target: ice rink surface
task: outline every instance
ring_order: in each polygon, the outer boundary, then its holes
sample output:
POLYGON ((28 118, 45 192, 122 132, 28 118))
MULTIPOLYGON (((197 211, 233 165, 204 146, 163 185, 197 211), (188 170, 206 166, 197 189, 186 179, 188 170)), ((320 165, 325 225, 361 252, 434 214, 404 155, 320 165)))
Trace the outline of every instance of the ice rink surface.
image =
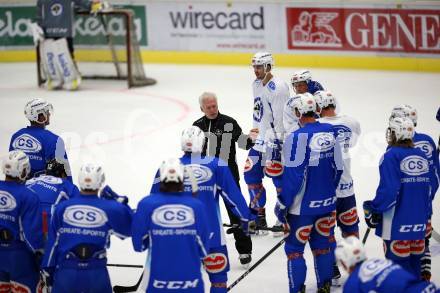
MULTIPOLYGON (((148 194, 157 167, 164 158, 181 155, 180 146, 180 132, 201 116, 197 98, 203 91, 212 91, 218 95, 220 112, 235 118, 246 133, 252 126, 252 113, 253 101, 251 86, 254 76, 251 67, 243 66, 146 65, 146 74, 159 82, 154 86, 127 90, 125 82, 85 80, 78 92, 55 91, 49 92, 36 86, 36 65, 28 63, 0 63, 0 70, 0 158, 7 153, 10 138, 13 132, 27 125, 22 109, 28 100, 35 97, 45 98, 53 104, 55 110, 48 129, 62 136, 66 143, 75 181, 78 169, 83 162, 90 161, 101 163, 105 169, 107 182, 118 193, 128 195, 133 209, 142 197, 148 194)), ((440 103, 440 74, 397 72, 313 69, 312 76, 335 94, 340 104, 340 112, 357 118, 362 126, 362 134, 356 148, 352 150, 352 169, 359 213, 362 217, 362 201, 373 198, 378 182, 378 162, 385 149, 385 131, 390 111, 395 104, 407 103, 417 108, 419 117, 417 131, 428 133, 437 141, 440 130, 440 123, 435 120, 435 115, 440 103)), ((286 258, 281 247, 235 287, 231 292, 256 292, 261 293, 288 292, 286 258)), ((146 255, 133 252, 130 239, 122 241, 113 237, 109 255, 109 263, 132 264, 144 264, 146 255)), ((112 284, 133 285, 138 280, 141 269, 110 268, 112 284)), ((253 236, 253 260, 257 260, 281 239, 270 236, 253 236)), ((240 267, 232 236, 227 235, 231 269, 228 279, 230 283, 243 273, 244 269, 240 267)), ((369 257, 383 257, 382 241, 372 233, 365 245, 369 257)), ((433 280, 440 286, 440 244, 432 240, 433 268, 433 280)), ((275 191, 271 182, 266 180, 265 184, 268 191, 267 214, 270 225, 276 221, 272 211, 275 203, 275 191)), ((307 247, 306 254, 308 268, 307 283, 307 292, 314 292, 316 288, 311 252, 307 247)), ((276 68, 273 74, 289 82, 292 73, 300 68, 276 68)), ((434 205, 433 227, 440 230, 440 201, 437 195, 434 205)), ((243 167, 247 152, 239 149, 237 160, 239 166, 243 167)), ((247 201, 249 196, 242 178, 241 187, 247 201)), ((367 227, 361 219, 361 236, 367 227)), ((226 214, 223 209, 224 222, 228 222, 226 214)), ((209 282, 204 282, 208 292, 209 282)))

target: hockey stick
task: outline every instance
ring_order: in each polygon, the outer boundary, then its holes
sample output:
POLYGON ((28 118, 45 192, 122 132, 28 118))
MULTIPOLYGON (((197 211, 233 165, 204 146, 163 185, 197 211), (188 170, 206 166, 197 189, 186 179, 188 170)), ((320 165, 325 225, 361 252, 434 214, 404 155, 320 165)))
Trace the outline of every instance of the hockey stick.
POLYGON ((136 284, 132 286, 127 286, 115 285, 113 288, 113 292, 118 293, 135 292, 137 291, 143 278, 143 272, 136 284))
POLYGON ((362 243, 364 246, 368 238, 369 234, 371 230, 371 229, 369 226, 366 231, 362 240, 362 243))
MULTIPOLYGON (((284 230, 285 229, 281 226, 275 226, 271 227, 256 227, 255 231, 256 230, 264 231, 279 232, 283 232, 284 230)), ((241 230, 241 228, 239 226, 231 224, 223 224, 224 227, 229 227, 229 230, 228 228, 226 234, 231 234, 237 231, 237 230, 241 230)))
POLYGON ((242 280, 259 265, 276 250, 285 243, 285 238, 284 238, 280 241, 271 249, 256 262, 245 272, 239 277, 230 285, 228 286, 227 291, 229 291, 234 287, 242 280))
POLYGON ((112 267, 119 267, 134 268, 143 268, 143 266, 142 265, 138 265, 122 264, 107 264, 107 266, 112 267))

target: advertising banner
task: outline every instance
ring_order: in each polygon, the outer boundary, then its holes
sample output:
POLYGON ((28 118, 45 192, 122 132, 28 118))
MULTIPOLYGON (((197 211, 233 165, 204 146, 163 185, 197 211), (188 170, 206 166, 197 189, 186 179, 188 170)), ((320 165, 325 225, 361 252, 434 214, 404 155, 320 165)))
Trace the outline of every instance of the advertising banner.
POLYGON ((236 3, 232 4, 222 3, 191 3, 156 2, 148 5, 148 24, 151 38, 150 43, 155 50, 184 50, 207 51, 248 51, 276 49, 280 50, 281 31, 279 22, 282 11, 278 4, 248 3, 236 3))
MULTIPOLYGON (((0 6, 0 47, 6 48, 11 47, 33 46, 32 32, 28 24, 34 20, 36 13, 36 6, 0 6)), ((77 16, 75 20, 74 27, 75 44, 82 46, 98 46, 107 44, 105 28, 101 25, 102 19, 90 16, 77 16)), ((145 6, 127 5, 118 7, 133 10, 135 16, 134 19, 136 34, 139 42, 141 46, 148 46, 147 35, 147 21, 146 17, 145 6)), ((115 45, 124 43, 125 30, 123 20, 117 17, 111 18, 106 17, 105 21, 109 31, 113 37, 113 41, 115 45)))
POLYGON ((440 10, 399 9, 353 8, 324 8, 286 7, 287 33, 287 50, 313 50, 336 51, 367 52, 383 52, 439 55, 440 51, 440 10))

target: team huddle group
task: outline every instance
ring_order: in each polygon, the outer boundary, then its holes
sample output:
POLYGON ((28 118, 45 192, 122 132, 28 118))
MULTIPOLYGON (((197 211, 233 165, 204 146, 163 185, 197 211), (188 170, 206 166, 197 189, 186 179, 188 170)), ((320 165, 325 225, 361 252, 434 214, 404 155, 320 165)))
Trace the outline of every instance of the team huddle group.
MULTIPOLYGON (((440 292, 431 281, 431 258, 429 248, 431 232, 432 201, 439 186, 439 157, 433 138, 413 130, 417 124, 417 111, 409 105, 400 105, 393 108, 389 118, 386 138, 388 146, 379 165, 380 179, 374 199, 363 203, 366 223, 384 242, 385 259, 367 259, 363 245, 359 238, 359 222, 350 168, 349 149, 355 145, 360 132, 359 122, 339 113, 336 98, 319 83, 312 80, 309 70, 297 72, 292 77, 293 97, 289 92, 289 84, 271 75, 274 64, 271 53, 259 52, 252 57, 252 65, 256 78, 253 84, 254 103, 253 128, 248 136, 243 135, 236 121, 225 115, 233 123, 225 123, 223 129, 212 130, 211 126, 220 119, 216 95, 205 92, 199 99, 201 109, 206 115, 184 130, 181 137, 182 158, 164 159, 153 182, 150 194, 141 200, 135 211, 128 205, 128 197, 115 192, 106 184, 102 166, 90 163, 82 165, 78 174, 78 187, 74 185, 63 140, 46 129, 53 109, 51 104, 41 98, 33 99, 25 105, 25 115, 31 124, 12 135, 8 154, 1 164, 6 180, 0 182, 0 292, 112 292, 107 266, 106 251, 109 247, 111 234, 121 238, 131 237, 135 252, 149 250, 140 288, 147 292, 205 292, 201 268, 209 274, 211 293, 227 293, 227 274, 230 264, 219 206, 221 196, 232 219, 236 219, 233 226, 234 236, 260 234, 268 230, 281 231, 285 240, 289 293, 305 292, 306 268, 304 249, 308 242, 313 254, 318 293, 330 292, 341 276, 339 266, 349 273, 343 292, 440 292), (243 136, 249 153, 244 169, 244 177, 250 196, 248 205, 240 190, 238 172, 234 169, 235 145, 232 160, 222 159, 243 136), (265 176, 272 178, 277 194, 277 201, 274 211, 278 221, 273 227, 268 227, 266 219, 266 191, 262 181, 265 176), (336 241, 334 231, 336 223, 341 230, 343 238, 336 241), (209 143, 222 143, 214 146, 215 152, 211 155, 209 143), (206 121, 207 131, 198 125, 206 121)), ((248 266, 251 261, 251 251, 242 255, 239 250, 241 263, 248 266)))

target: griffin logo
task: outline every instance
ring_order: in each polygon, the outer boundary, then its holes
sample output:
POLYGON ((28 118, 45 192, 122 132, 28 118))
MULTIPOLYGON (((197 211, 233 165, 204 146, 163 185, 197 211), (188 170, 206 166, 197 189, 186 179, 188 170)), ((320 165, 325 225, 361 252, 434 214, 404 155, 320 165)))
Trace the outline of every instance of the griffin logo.
POLYGON ((339 16, 339 13, 329 12, 315 12, 311 13, 303 10, 298 19, 298 23, 292 28, 291 34, 292 46, 303 46, 312 47, 316 46, 325 47, 342 47, 341 39, 339 38, 330 23, 339 16))

